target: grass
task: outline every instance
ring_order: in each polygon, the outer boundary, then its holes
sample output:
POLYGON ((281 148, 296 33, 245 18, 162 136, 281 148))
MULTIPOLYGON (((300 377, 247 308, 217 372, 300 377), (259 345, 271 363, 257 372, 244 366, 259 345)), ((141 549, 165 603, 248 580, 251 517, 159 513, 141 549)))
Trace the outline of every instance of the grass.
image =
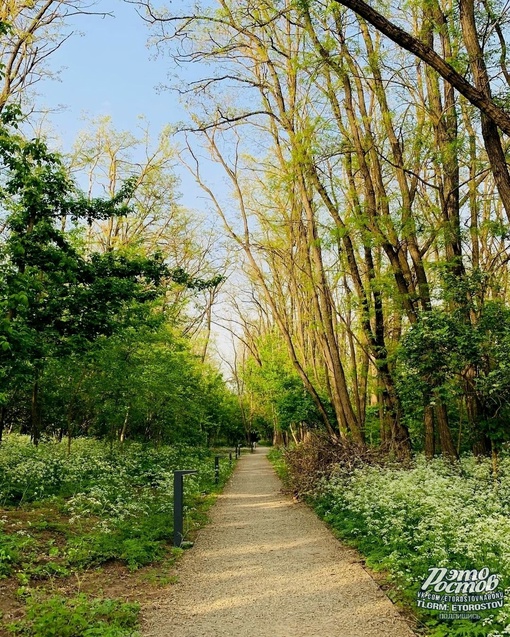
POLYGON ((276 447, 272 447, 268 453, 267 457, 272 464, 278 476, 282 481, 284 485, 288 486, 290 478, 289 470, 286 463, 285 464, 284 456, 280 448, 276 447))
POLYGON ((181 551, 172 547, 173 525, 173 469, 196 468, 199 473, 185 479, 185 534, 191 538, 195 530, 206 522, 208 509, 232 471, 227 457, 221 460, 219 485, 214 480, 214 453, 206 449, 162 447, 158 449, 130 444, 113 448, 94 440, 79 440, 74 443, 71 455, 67 455, 65 446, 50 442, 34 448, 25 437, 9 436, 0 447, 0 614, 5 613, 0 625, 0 635, 16 634, 43 637, 52 634, 64 637, 69 633, 51 633, 51 626, 61 626, 56 619, 46 625, 34 615, 55 616, 74 629, 69 635, 80 637, 134 635, 132 628, 105 624, 104 609, 111 609, 112 616, 124 612, 110 594, 125 597, 122 582, 131 590, 126 594, 133 601, 141 591, 173 581, 171 567, 181 551), (21 616, 17 622, 8 622, 12 614, 21 616), (70 596, 72 603, 62 604, 63 596, 70 596), (77 618, 75 623, 61 618, 70 615, 77 618), (104 605, 96 606, 96 598, 104 605), (83 589, 90 593, 83 598, 83 589))
POLYGON ((26 602, 26 616, 24 620, 12 623, 9 627, 10 632, 15 635, 33 637, 134 637, 140 634, 137 630, 140 608, 138 604, 121 602, 117 600, 93 598, 80 594, 70 598, 65 598, 61 596, 53 596, 40 600, 36 596, 28 598, 26 602))
MULTIPOLYGON (((417 594, 432 567, 470 571, 486 568, 498 577, 498 591, 504 591, 507 598, 510 592, 510 457, 501 459, 498 478, 494 480, 490 459, 481 459, 466 455, 457 465, 438 459, 427 461, 419 455, 410 467, 365 465, 347 470, 341 463, 329 469, 327 478, 317 478, 313 490, 307 491, 306 497, 323 519, 327 521, 340 539, 355 547, 362 553, 369 568, 387 575, 397 596, 418 619, 424 633, 436 637, 502 637, 510 634, 510 603, 506 603, 503 608, 479 611, 480 620, 461 619, 442 620, 439 611, 417 608, 417 594)), ((287 480, 294 480, 287 470, 287 480)), ((283 461, 275 454, 277 464, 283 461)), ((303 482, 301 474, 297 482, 303 482)))

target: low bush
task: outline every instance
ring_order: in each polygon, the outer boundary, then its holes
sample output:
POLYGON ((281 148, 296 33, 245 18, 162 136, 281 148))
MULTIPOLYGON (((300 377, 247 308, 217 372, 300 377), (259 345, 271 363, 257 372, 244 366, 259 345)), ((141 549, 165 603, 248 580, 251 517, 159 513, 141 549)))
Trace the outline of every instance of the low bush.
POLYGON ((137 630, 139 613, 139 605, 110 599, 91 599, 82 593, 69 599, 57 595, 42 601, 32 597, 27 600, 27 607, 26 618, 9 626, 9 632, 15 635, 31 637, 135 637, 140 634, 137 630))
MULTIPOLYGON (((497 482, 493 476, 491 462, 466 455, 456 465, 439 458, 429 462, 419 455, 410 466, 405 467, 377 462, 331 463, 322 474, 314 469, 305 480, 301 474, 293 484, 306 484, 304 496, 344 540, 358 548, 372 569, 385 571, 408 604, 412 606, 430 634, 436 637, 484 636, 497 637, 510 634, 510 602, 499 610, 481 612, 482 618, 478 621, 456 619, 441 621, 435 611, 420 612, 416 607, 416 595, 430 568, 439 567, 464 570, 487 568, 501 577, 498 589, 510 594, 510 457, 501 460, 497 482)), ((303 473, 303 450, 285 453, 292 481, 297 467, 303 473)))
POLYGON ((288 488, 297 496, 303 498, 313 493, 319 480, 323 478, 328 478, 335 469, 341 465, 345 471, 351 471, 358 467, 363 467, 369 465, 383 465, 388 463, 388 455, 380 448, 363 447, 353 442, 341 441, 334 441, 328 436, 320 432, 315 432, 303 443, 284 449, 277 449, 271 450, 269 457, 284 480, 288 488), (280 466, 283 461, 284 469, 280 466))
POLYGON ((21 562, 23 555, 26 560, 29 551, 35 544, 32 538, 28 536, 21 530, 13 534, 5 534, 0 523, 0 579, 9 576, 14 568, 21 562))
POLYGON ((71 576, 81 570, 93 568, 112 560, 120 561, 132 571, 159 561, 175 553, 176 549, 171 548, 173 536, 173 482, 175 469, 196 469, 199 473, 187 476, 184 482, 185 534, 204 522, 204 511, 230 475, 232 467, 224 453, 220 463, 219 484, 215 483, 214 450, 185 446, 159 447, 130 443, 114 445, 92 439, 76 439, 69 455, 66 443, 46 442, 34 447, 27 437, 11 434, 0 444, 0 506, 4 507, 0 520, 0 578, 16 577, 19 584, 18 597, 27 601, 26 619, 11 628, 16 634, 38 637, 122 637, 133 634, 130 627, 116 621, 124 612, 117 602, 92 600, 79 596, 67 602, 58 597, 42 600, 31 597, 35 579, 38 591, 44 589, 44 580, 71 576))

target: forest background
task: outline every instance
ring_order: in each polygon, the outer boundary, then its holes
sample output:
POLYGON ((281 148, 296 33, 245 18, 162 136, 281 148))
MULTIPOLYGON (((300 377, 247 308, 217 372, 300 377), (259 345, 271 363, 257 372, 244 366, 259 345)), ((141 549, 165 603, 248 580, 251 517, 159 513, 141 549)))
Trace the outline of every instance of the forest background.
MULTIPOLYGON (((57 115, 42 114, 36 88, 58 71, 52 64, 77 21, 105 20, 103 3, 80 0, 6 0, 1 7, 1 215, 0 432, 27 434, 35 442, 67 439, 68 451, 84 436, 120 443, 216 445, 247 440, 251 431, 277 443, 307 443, 287 458, 296 492, 310 497, 346 538, 362 542, 376 565, 387 568, 413 594, 428 567, 453 562, 460 568, 471 568, 474 560, 502 570, 504 585, 510 585, 506 450, 510 404, 510 316, 508 284, 510 200, 507 40, 508 6, 498 2, 411 2, 370 6, 359 0, 256 2, 239 0, 200 5, 130 2, 118 6, 136 10, 141 29, 148 28, 151 49, 170 72, 160 81, 180 97, 179 118, 155 135, 143 118, 137 131, 118 129, 112 116, 93 117, 86 130, 56 153, 54 134, 44 134, 45 123, 57 115), (179 203, 178 164, 188 200, 191 182, 200 192, 200 212, 179 203), (478 532, 457 537, 445 520, 459 520, 478 532), (378 468, 358 473, 360 458, 378 468), (420 452, 427 462, 403 469, 420 452), (473 506, 465 507, 466 493, 477 494, 473 506), (404 464, 383 470, 389 460, 404 464), (417 562, 408 563, 418 544, 417 562)), ((505 609, 482 633, 508 630, 505 609)), ((127 52, 125 85, 137 85, 127 52)))
MULTIPOLYGON (((245 431, 257 426, 273 430, 277 439, 301 439, 309 429, 324 428, 331 438, 382 445, 403 458, 415 448, 456 458, 462 450, 496 454, 505 441, 510 377, 508 371, 508 313, 506 304, 508 177, 505 155, 507 69, 504 8, 436 7, 432 16, 415 6, 412 14, 359 16, 339 4, 238 6, 170 8, 135 2, 141 29, 148 27, 154 52, 171 63, 165 82, 181 97, 180 113, 187 116, 151 140, 148 123, 142 133, 118 132, 110 117, 95 118, 60 164, 90 197, 106 196, 129 208, 98 213, 49 210, 48 250, 61 240, 91 267, 92 258, 159 259, 162 268, 151 299, 137 299, 154 281, 115 300, 91 333, 78 333, 88 319, 71 320, 57 314, 83 312, 85 281, 71 283, 60 270, 63 262, 41 264, 49 254, 30 255, 21 243, 28 240, 34 220, 27 212, 14 232, 14 221, 25 187, 3 156, 11 181, 4 190, 4 252, 14 271, 4 280, 8 330, 20 323, 18 335, 5 336, 2 423, 12 428, 88 432, 91 421, 102 436, 109 426, 118 438, 135 420, 133 435, 163 415, 141 413, 162 387, 149 389, 150 401, 132 385, 141 375, 118 370, 116 391, 112 378, 101 384, 108 399, 86 385, 102 375, 82 368, 119 355, 130 367, 133 356, 123 335, 117 353, 104 351, 126 328, 137 335, 147 329, 147 317, 119 317, 132 301, 155 321, 157 303, 166 330, 171 323, 175 338, 194 336, 195 355, 205 364, 214 323, 233 333, 235 344, 223 362, 239 397, 245 431), (202 216, 179 205, 174 164, 185 165, 204 194, 202 216), (66 289, 56 308, 46 309, 51 285, 66 289), (398 48, 380 34, 379 19, 394 27, 398 48), (85 403, 94 395, 106 414, 85 403), (32 298, 15 297, 32 286, 32 298), (128 323, 141 320, 142 331, 128 323)), ((41 130, 35 86, 56 71, 50 64, 77 20, 107 20, 100 3, 11 3, 5 4, 3 113, 21 103, 26 126, 41 130)), ((98 308, 105 298, 89 297, 87 303, 98 308)), ((147 359, 154 347, 148 345, 139 360, 147 359)))

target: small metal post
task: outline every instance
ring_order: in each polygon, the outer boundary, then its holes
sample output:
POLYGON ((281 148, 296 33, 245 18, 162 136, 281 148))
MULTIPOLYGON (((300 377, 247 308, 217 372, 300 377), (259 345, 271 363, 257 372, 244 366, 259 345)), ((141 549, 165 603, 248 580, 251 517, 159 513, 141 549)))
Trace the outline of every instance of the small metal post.
POLYGON ((183 479, 184 475, 197 474, 198 470, 174 470, 174 538, 173 543, 175 547, 180 547, 183 540, 183 479))
POLYGON ((231 467, 232 464, 232 451, 230 451, 229 454, 229 463, 231 467))
POLYGON ((219 464, 220 460, 220 456, 216 454, 215 459, 215 484, 218 485, 219 483, 220 468, 219 464))

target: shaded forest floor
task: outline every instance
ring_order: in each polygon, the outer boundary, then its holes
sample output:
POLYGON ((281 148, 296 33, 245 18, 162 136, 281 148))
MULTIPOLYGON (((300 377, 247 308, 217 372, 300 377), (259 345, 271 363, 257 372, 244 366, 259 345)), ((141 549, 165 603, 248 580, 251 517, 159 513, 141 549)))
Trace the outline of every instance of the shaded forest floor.
MULTIPOLYGON (((0 579, 0 637, 12 637, 12 633, 6 629, 9 624, 24 619, 26 612, 25 598, 39 592, 44 596, 61 596, 70 598, 82 593, 95 598, 115 599, 127 602, 147 603, 161 595, 161 587, 176 581, 176 562, 180 552, 168 547, 166 554, 161 561, 134 571, 118 560, 112 560, 104 564, 67 575, 50 575, 45 567, 45 562, 53 569, 58 562, 54 559, 50 562, 42 557, 37 566, 41 575, 34 575, 29 579, 17 575, 0 579)), ((4 520, 4 529, 8 532, 30 530, 32 536, 36 535, 39 542, 49 542, 58 549, 59 543, 59 527, 66 528, 68 520, 60 518, 59 513, 45 508, 39 511, 7 510, 0 511, 1 516, 4 520), (43 522, 44 530, 35 531, 38 523, 43 522), (47 519, 52 521, 49 529, 47 519)), ((62 546, 66 542, 62 536, 62 546)))
POLYGON ((12 435, 0 447, 0 637, 13 634, 22 635, 71 637, 87 630, 106 635, 135 635, 140 603, 148 601, 158 588, 174 581, 174 563, 183 550, 172 547, 174 470, 193 466, 198 472, 186 480, 185 491, 186 515, 184 529, 186 539, 192 539, 197 529, 206 523, 208 510, 233 469, 230 450, 162 446, 158 448, 133 443, 116 448, 95 440, 77 440, 70 455, 61 444, 50 442, 34 447, 26 437, 12 435))

